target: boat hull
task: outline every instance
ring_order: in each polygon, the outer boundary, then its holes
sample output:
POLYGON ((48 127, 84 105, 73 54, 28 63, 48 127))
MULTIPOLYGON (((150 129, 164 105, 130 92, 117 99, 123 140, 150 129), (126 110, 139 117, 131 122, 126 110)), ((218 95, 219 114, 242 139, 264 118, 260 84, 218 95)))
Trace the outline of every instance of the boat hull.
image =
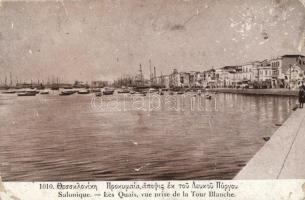
POLYGON ((63 96, 67 96, 71 95, 75 93, 75 91, 63 91, 58 95, 63 96))
POLYGON ((113 95, 114 93, 114 91, 103 91, 102 94, 105 95, 113 95))
POLYGON ((101 97, 102 95, 102 93, 100 92, 98 92, 96 93, 95 94, 96 97, 101 97))
POLYGON ((15 91, 5 91, 1 93, 5 94, 15 94, 17 92, 15 91))
POLYGON ((18 93, 17 96, 36 96, 37 93, 35 92, 31 92, 27 93, 18 93))
POLYGON ((89 94, 89 92, 78 92, 78 94, 89 94))

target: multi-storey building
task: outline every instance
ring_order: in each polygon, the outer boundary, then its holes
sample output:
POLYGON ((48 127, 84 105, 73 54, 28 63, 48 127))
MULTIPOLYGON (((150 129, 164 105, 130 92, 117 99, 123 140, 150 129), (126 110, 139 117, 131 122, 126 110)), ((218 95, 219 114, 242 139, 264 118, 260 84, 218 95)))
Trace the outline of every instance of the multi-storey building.
POLYGON ((242 79, 244 82, 248 82, 253 81, 254 77, 253 76, 253 72, 254 64, 252 62, 248 62, 250 63, 247 63, 243 65, 242 66, 242 79))
POLYGON ((213 88, 217 86, 215 69, 211 69, 203 72, 204 74, 203 87, 208 87, 213 88))
POLYGON ((196 71, 192 71, 188 74, 190 74, 189 80, 190 84, 190 87, 199 87, 201 86, 200 81, 201 83, 200 78, 201 80, 200 72, 196 71))
POLYGON ((261 88, 271 88, 272 86, 271 82, 272 78, 272 70, 271 66, 270 61, 266 59, 267 60, 262 61, 260 65, 259 67, 258 65, 258 81, 260 85, 261 88))
POLYGON ((286 88, 296 88, 304 78, 303 73, 304 75, 305 67, 305 57, 302 55, 297 55, 299 54, 295 55, 284 55, 274 59, 271 59, 270 61, 272 69, 272 83, 273 87, 286 88), (294 76, 295 73, 297 73, 297 76, 294 76))
POLYGON ((252 76, 251 82, 258 82, 259 80, 259 67, 261 66, 261 62, 259 61, 255 61, 251 63, 253 64, 252 67, 252 74, 251 78, 252 76))
POLYGON ((190 87, 190 73, 186 72, 181 72, 179 73, 180 75, 180 83, 181 87, 190 87))
POLYGON ((177 69, 174 69, 172 73, 172 74, 169 75, 169 85, 171 88, 180 87, 181 87, 180 78, 180 74, 179 74, 177 69))
POLYGON ((219 69, 216 69, 215 74, 216 74, 216 78, 218 87, 232 87, 235 82, 236 78, 237 78, 236 76, 237 74, 236 73, 240 71, 238 69, 241 67, 239 66, 226 66, 219 69))

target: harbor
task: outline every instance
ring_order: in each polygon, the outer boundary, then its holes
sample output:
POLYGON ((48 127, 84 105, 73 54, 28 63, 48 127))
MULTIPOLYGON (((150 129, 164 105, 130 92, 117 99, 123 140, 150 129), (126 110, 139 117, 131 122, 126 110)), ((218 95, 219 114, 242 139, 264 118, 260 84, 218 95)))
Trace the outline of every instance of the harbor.
POLYGON ((80 180, 141 180, 145 179, 154 180, 231 179, 240 171, 259 149, 266 144, 265 137, 270 137, 290 115, 297 99, 293 97, 259 96, 248 96, 237 94, 211 93, 212 99, 206 99, 204 95, 194 97, 195 92, 189 92, 182 94, 164 92, 164 95, 150 94, 160 97, 161 105, 160 109, 150 110, 144 110, 138 105, 149 105, 149 93, 145 96, 137 94, 115 93, 111 96, 97 97, 93 94, 82 95, 77 93, 64 97, 58 95, 57 90, 55 94, 41 95, 29 97, 19 97, 15 94, 0 94, 1 104, 0 120, 2 125, 0 130, 2 134, 0 145, 3 150, 0 155, 1 167, 1 175, 4 181, 20 181, 25 180, 42 181, 63 180, 67 181, 80 180), (135 109, 108 112, 92 107, 91 102, 94 97, 98 101, 104 100, 111 105, 116 106, 118 101, 127 107, 135 109), (172 110, 174 104, 168 104, 168 99, 178 99, 185 98, 180 105, 184 105, 183 109, 172 110), (192 98, 201 99, 203 110, 191 109, 192 98), (133 102, 134 97, 142 101, 133 102), (123 98, 127 95, 132 98, 123 98))
MULTIPOLYGON (((302 82, 294 82, 294 86, 283 88, 270 87, 258 82, 254 85, 250 82, 233 82, 229 78, 230 85, 224 85, 219 70, 227 70, 234 77, 245 74, 239 67, 223 68, 201 72, 179 72, 174 69, 172 74, 157 76, 157 69, 149 70, 149 78, 145 78, 141 64, 138 73, 132 76, 124 76, 112 81, 76 81, 69 83, 58 78, 51 82, 40 80, 22 83, 6 78, 0 89, 1 111, 0 122, 4 125, 0 129, 5 134, 0 145, 4 150, 0 158, 2 164, 1 177, 7 181, 24 180, 47 181, 58 180, 59 175, 64 181, 83 180, 148 180, 235 179, 243 179, 252 178, 254 173, 261 174, 261 178, 275 178, 273 173, 278 173, 276 178, 292 176, 291 162, 287 152, 292 147, 285 143, 285 148, 281 148, 280 141, 291 142, 292 126, 302 123, 294 119, 296 115, 303 116, 301 110, 295 111, 297 107, 298 87, 302 82), (261 172, 268 163, 270 168, 267 174, 261 172), (278 168, 280 162, 284 163, 279 173, 278 168), (286 170, 286 158, 291 168, 286 170), (13 156, 17 151, 23 156, 13 156), (273 151, 278 151, 279 157, 275 156, 273 151), (35 144, 44 144, 37 148, 35 144), (282 171, 290 175, 281 175, 282 171), (283 155, 287 155, 284 162, 283 155), (11 166, 24 166, 15 168, 11 166), (223 151, 218 149, 223 146, 223 151), (29 141, 23 144, 23 140, 29 141), (273 158, 278 159, 275 163, 273 158), (273 141, 277 141, 275 146, 273 141)), ((286 82, 290 86, 290 81, 286 82)))
MULTIPOLYGON (((302 157, 304 137, 305 112, 302 108, 305 101, 305 22, 304 0, 215 1, 211 0, 155 0, 99 1, 95 0, 79 1, 64 0, 56 1, 0 1, 0 111, 0 193, 4 191, 1 181, 7 182, 140 181, 180 181, 215 180, 276 179, 304 178, 304 161, 302 157)), ((221 198, 216 191, 206 191, 213 198, 221 198)), ((234 197, 227 194, 223 197, 234 197)), ((181 199, 185 191, 181 191, 181 199)))
POLYGON ((151 58, 148 61, 148 65, 139 64, 139 70, 131 74, 124 74, 119 77, 107 81, 103 80, 82 81, 76 80, 72 83, 59 77, 45 80, 40 80, 27 82, 23 82, 14 77, 12 73, 5 77, 3 82, 0 76, 0 89, 3 93, 10 94, 17 93, 18 96, 34 96, 39 93, 46 94, 51 90, 56 91, 60 91, 60 96, 67 96, 75 93, 82 94, 96 93, 96 96, 109 95, 113 95, 116 90, 119 93, 138 93, 145 94, 151 91, 160 93, 161 95, 165 91, 175 92, 182 95, 186 92, 196 92, 200 94, 203 92, 211 92, 232 93, 252 95, 298 96, 298 90, 304 84, 305 64, 305 56, 300 54, 286 54, 281 55, 276 58, 266 59, 262 61, 250 61, 245 64, 226 66, 203 70, 191 71, 182 71, 172 68, 172 72, 166 75, 159 71, 157 67, 153 66, 151 58), (145 77, 145 71, 148 71, 148 77, 145 77))

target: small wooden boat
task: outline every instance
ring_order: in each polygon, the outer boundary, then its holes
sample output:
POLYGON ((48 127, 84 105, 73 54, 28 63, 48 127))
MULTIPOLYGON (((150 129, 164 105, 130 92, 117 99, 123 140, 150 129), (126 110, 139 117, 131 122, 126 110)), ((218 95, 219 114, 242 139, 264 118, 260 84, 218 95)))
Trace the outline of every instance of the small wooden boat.
POLYGON ((49 91, 48 90, 44 90, 39 92, 41 93, 39 94, 44 95, 49 94, 49 91))
POLYGON ((130 93, 130 90, 126 89, 122 89, 117 91, 119 92, 117 93, 130 93))
POLYGON ((91 92, 100 92, 102 90, 99 88, 93 88, 92 87, 91 92))
POLYGON ((206 99, 210 99, 208 100, 212 99, 212 96, 211 95, 206 95, 206 99))
POLYGON ((22 92, 17 94, 17 96, 36 96, 37 92, 35 91, 25 91, 27 92, 22 92))
POLYGON ((91 92, 89 90, 85 89, 84 90, 80 90, 76 93, 81 94, 89 94, 91 92))
POLYGON ((59 86, 51 86, 51 90, 59 90, 59 86))
POLYGON ((17 92, 14 90, 6 90, 8 91, 4 91, 1 93, 6 94, 15 94, 17 92))
POLYGON ((58 94, 61 96, 66 96, 71 95, 75 93, 75 91, 69 90, 67 91, 62 91, 58 94))
POLYGON ((112 91, 109 90, 101 92, 104 94, 102 95, 113 95, 114 91, 115 90, 112 91))
POLYGON ((102 92, 96 92, 95 95, 97 97, 101 97, 103 95, 102 92))
POLYGON ((113 95, 115 90, 110 88, 104 88, 102 92, 103 95, 113 95))
POLYGON ((153 88, 151 88, 147 91, 150 93, 154 93, 158 91, 157 90, 153 88))

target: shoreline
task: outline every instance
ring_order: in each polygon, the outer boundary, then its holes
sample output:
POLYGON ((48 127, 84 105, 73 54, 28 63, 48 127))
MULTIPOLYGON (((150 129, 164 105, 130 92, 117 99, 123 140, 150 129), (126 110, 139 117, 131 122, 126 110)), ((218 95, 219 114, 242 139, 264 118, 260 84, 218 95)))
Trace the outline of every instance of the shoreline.
POLYGON ((207 91, 223 93, 243 94, 246 95, 262 95, 279 96, 288 96, 297 97, 298 95, 298 90, 279 89, 241 89, 223 88, 215 88, 207 90, 207 91))

